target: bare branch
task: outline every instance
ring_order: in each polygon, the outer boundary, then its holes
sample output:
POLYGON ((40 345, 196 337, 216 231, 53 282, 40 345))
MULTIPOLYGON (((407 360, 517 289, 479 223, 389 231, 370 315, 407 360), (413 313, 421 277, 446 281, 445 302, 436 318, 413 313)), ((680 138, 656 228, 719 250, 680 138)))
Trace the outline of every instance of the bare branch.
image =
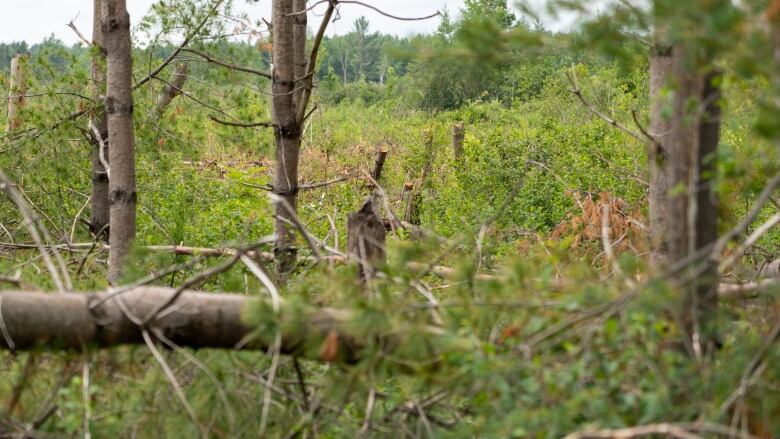
POLYGON ((196 27, 192 32, 189 32, 182 42, 162 63, 134 85, 133 90, 138 88, 155 77, 169 64, 173 61, 176 57, 190 42, 194 36, 198 34, 222 3, 222 0, 215 3, 211 10, 207 13, 205 17, 196 27))
POLYGON ((186 52, 192 53, 199 56, 203 58, 208 62, 211 63, 234 70, 248 73, 256 75, 270 79, 272 79, 272 75, 268 72, 262 71, 247 67, 240 66, 228 63, 214 58, 208 54, 194 49, 186 48, 182 48, 181 51, 186 52))
POLYGON ((256 122, 252 123, 234 122, 227 121, 219 119, 212 115, 210 115, 209 118, 212 121, 220 124, 229 126, 246 128, 261 127, 272 128, 274 125, 270 122, 256 122))
POLYGON ((645 142, 646 140, 642 135, 635 132, 619 122, 615 119, 610 117, 602 112, 586 100, 582 92, 579 87, 576 77, 573 72, 567 72, 567 77, 572 87, 572 92, 589 111, 609 124, 623 131, 641 142, 645 142))

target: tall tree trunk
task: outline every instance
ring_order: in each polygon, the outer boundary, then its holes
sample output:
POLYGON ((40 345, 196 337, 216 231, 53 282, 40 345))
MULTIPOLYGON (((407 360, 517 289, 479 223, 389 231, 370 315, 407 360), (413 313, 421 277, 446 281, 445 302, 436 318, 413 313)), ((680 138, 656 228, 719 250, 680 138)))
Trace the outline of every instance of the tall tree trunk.
POLYGON ((279 273, 283 274, 291 271, 295 263, 297 251, 294 245, 295 241, 294 229, 290 226, 297 204, 298 180, 298 166, 300 143, 300 125, 296 117, 295 96, 295 46, 295 17, 291 15, 297 0, 274 0, 273 5, 273 85, 272 114, 274 119, 275 153, 275 167, 273 183, 274 192, 280 200, 275 203, 275 231, 277 238, 274 249, 279 273))
MULTIPOLYGON (((92 169, 92 207, 90 225, 92 232, 100 239, 108 241, 110 212, 108 195, 109 191, 108 173, 103 163, 108 161, 108 126, 104 107, 100 105, 95 108, 91 118, 93 146, 91 155, 92 169)), ((92 97, 95 103, 102 102, 102 97, 105 92, 105 47, 101 21, 102 8, 103 0, 94 0, 92 48, 92 66, 91 70, 92 80, 92 97)))
MULTIPOLYGON (((704 75, 701 98, 702 112, 699 130, 698 149, 695 158, 694 180, 692 187, 695 192, 692 196, 694 203, 692 207, 692 227, 693 235, 691 253, 704 249, 715 242, 718 238, 717 222, 718 214, 718 204, 713 185, 713 181, 716 170, 716 162, 715 158, 720 137, 720 123, 721 113, 720 102, 721 94, 719 86, 720 74, 712 71, 704 75)), ((716 265, 710 257, 702 263, 706 264, 696 281, 692 292, 691 303, 694 325, 694 334, 701 334, 698 338, 703 346, 703 352, 712 352, 716 347, 718 341, 715 315, 717 311, 717 286, 719 282, 716 265)))
POLYGON ((662 100, 661 92, 668 82, 672 65, 671 48, 667 46, 657 46, 652 49, 650 60, 649 80, 651 105, 650 120, 650 132, 654 140, 649 146, 648 151, 649 183, 649 223, 652 265, 659 266, 664 262, 668 247, 666 225, 668 218, 668 196, 670 188, 667 172, 670 162, 668 158, 668 143, 671 130, 671 118, 663 116, 663 108, 667 103, 662 100))
POLYGON ((132 51, 130 35, 130 19, 126 9, 126 0, 104 0, 101 18, 107 57, 107 89, 105 103, 108 129, 110 172, 109 188, 110 226, 109 280, 116 283, 121 276, 135 236, 136 198, 133 117, 133 103, 131 82, 132 72, 132 51))
MULTIPOLYGON (((674 46, 672 68, 676 89, 673 105, 674 112, 669 139, 669 165, 668 172, 669 186, 675 194, 669 197, 669 210, 667 227, 669 240, 669 263, 680 262, 717 240, 717 205, 711 182, 714 170, 713 156, 717 152, 720 124, 719 92, 716 75, 710 70, 702 70, 682 46, 674 46)), ((691 287, 687 289, 683 321, 693 355, 700 356, 712 351, 716 342, 714 319, 717 303, 717 276, 710 260, 691 264, 695 278, 691 287)))
POLYGON ((26 101, 25 95, 27 92, 27 71, 29 55, 17 53, 11 60, 8 103, 7 132, 11 132, 19 128, 22 124, 21 110, 22 110, 26 101))

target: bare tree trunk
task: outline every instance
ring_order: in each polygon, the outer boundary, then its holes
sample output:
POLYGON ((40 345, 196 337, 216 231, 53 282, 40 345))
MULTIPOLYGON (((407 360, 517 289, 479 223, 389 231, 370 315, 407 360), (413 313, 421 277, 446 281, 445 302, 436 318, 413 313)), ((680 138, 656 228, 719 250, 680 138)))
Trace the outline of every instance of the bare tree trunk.
MULTIPOLYGON (((378 148, 376 155, 374 166, 370 174, 373 179, 378 183, 381 177, 382 172, 386 158, 389 149, 387 145, 383 145, 378 148)), ((374 189, 373 184, 370 184, 369 187, 374 189)))
MULTIPOLYGON (((719 87, 720 73, 711 72, 704 75, 701 99, 702 113, 699 131, 698 150, 695 159, 694 181, 692 187, 695 193, 692 197, 694 203, 692 215, 693 219, 693 236, 691 254, 707 247, 718 240, 717 220, 718 216, 718 204, 713 185, 713 179, 716 172, 716 163, 715 158, 720 138, 720 124, 721 112, 720 103, 721 93, 719 87)), ((710 257, 703 262, 705 266, 695 283, 692 299, 693 322, 696 326, 694 334, 699 333, 704 352, 713 352, 718 342, 716 323, 715 319, 718 298, 717 289, 719 281, 716 264, 710 257)))
MULTIPOLYGON (((122 293, 122 305, 115 299, 110 299, 112 292, 88 293, 46 293, 26 291, 1 291, 4 327, 0 339, 0 349, 26 350, 41 346, 57 349, 80 349, 87 344, 94 344, 101 347, 144 343, 140 326, 132 321, 131 317, 143 318, 155 312, 160 304, 167 302, 175 293, 173 288, 145 287, 122 293)), ((174 307, 147 324, 152 333, 157 331, 178 345, 196 348, 258 349, 265 348, 256 342, 246 343, 255 327, 243 322, 241 311, 248 306, 257 306, 260 299, 242 295, 225 293, 213 294, 190 291, 185 291, 178 298, 174 307)), ((316 318, 309 319, 313 332, 308 335, 324 334, 331 329, 335 320, 345 314, 325 308, 315 311, 316 318)), ((286 334, 282 351, 290 353, 303 342, 295 339, 294 334, 286 334)))
POLYGON ((433 141, 433 130, 427 129, 422 132, 423 141, 425 148, 425 160, 421 175, 418 183, 413 186, 413 191, 409 196, 409 200, 406 206, 404 217, 404 221, 408 222, 415 225, 420 225, 420 208, 422 201, 422 193, 426 186, 429 174, 432 170, 434 158, 433 141))
POLYGON ((25 94, 27 93, 27 71, 29 56, 26 54, 21 54, 17 53, 13 58, 11 62, 10 75, 10 83, 8 99, 8 105, 7 132, 11 132, 19 128, 22 124, 23 120, 20 114, 26 102, 25 94))
POLYGON ((183 63, 179 63, 167 84, 160 93, 152 114, 155 116, 161 116, 164 112, 166 108, 172 101, 172 100, 182 92, 182 88, 187 78, 189 67, 183 63))
MULTIPOLYGON (((672 72, 677 87, 673 105, 674 112, 669 140, 669 188, 685 188, 669 198, 669 210, 667 227, 669 239, 669 263, 681 261, 714 242, 717 238, 717 205, 711 182, 714 170, 713 156, 717 151, 720 126, 719 90, 716 83, 717 75, 713 73, 702 73, 690 55, 682 46, 674 46, 672 54, 672 72), (690 102, 698 102, 698 106, 691 106, 690 102)), ((717 275, 711 261, 705 260, 691 265, 695 279, 691 288, 687 290, 683 320, 691 353, 698 357, 713 351, 717 340, 714 324, 717 304, 717 275)))
POLYGON ((364 203, 360 210, 348 215, 347 228, 348 252, 360 261, 359 273, 361 280, 366 281, 373 276, 372 268, 376 263, 385 261, 385 251, 386 229, 377 208, 373 194, 364 203))
MULTIPOLYGON (((293 33, 294 73, 296 83, 295 84, 294 102, 293 103, 297 113, 302 103, 301 98, 303 91, 301 84, 305 84, 304 77, 307 72, 307 67, 308 59, 306 51, 307 29, 308 20, 306 12, 294 15, 293 33)), ((304 11, 307 7, 307 0, 293 0, 293 10, 297 12, 304 11)))
POLYGON ((667 172, 670 162, 668 158, 668 144, 671 131, 671 119, 663 117, 662 110, 666 103, 662 101, 661 90, 667 85, 672 65, 671 48, 667 46, 653 48, 650 59, 650 97, 651 101, 650 124, 650 132, 654 140, 649 146, 648 151, 649 183, 649 221, 651 257, 651 264, 657 267, 664 264, 668 246, 666 224, 668 220, 668 196, 670 188, 667 172))
POLYGON ((105 103, 108 129, 110 170, 109 191, 110 215, 110 227, 109 278, 111 282, 117 282, 121 276, 135 236, 136 197, 133 116, 133 102, 131 81, 132 73, 132 51, 130 35, 130 19, 126 9, 125 0, 104 0, 101 21, 107 55, 107 89, 105 103))
MULTIPOLYGON (((111 296, 112 292, 84 293, 49 293, 25 291, 0 291, 4 325, 0 334, 0 349, 20 351, 39 347, 81 351, 86 344, 106 347, 124 344, 143 344, 142 327, 130 320, 133 316, 140 319, 152 314, 169 301, 176 292, 173 288, 143 287, 122 293, 122 304, 111 296)), ((265 349, 274 336, 256 333, 256 326, 246 323, 241 317, 249 306, 257 313, 267 308, 269 320, 275 318, 270 304, 250 296, 224 293, 208 293, 185 291, 177 299, 174 306, 146 324, 152 336, 160 334, 180 346, 196 348, 265 349)), ((309 310, 304 327, 285 329, 282 335, 282 353, 307 355, 302 346, 321 339, 337 327, 337 323, 351 317, 348 312, 325 308, 309 310)), ((360 348, 348 336, 339 334, 339 360, 351 361, 360 348)), ((313 360, 321 359, 310 355, 313 360)))
POLYGON ((274 250, 277 262, 277 269, 280 274, 288 273, 293 269, 297 254, 294 231, 291 225, 297 203, 298 181, 298 167, 300 143, 300 126, 296 117, 295 96, 295 18, 291 15, 296 0, 274 0, 273 5, 273 85, 272 89, 274 95, 272 100, 275 143, 275 169, 273 182, 274 192, 283 202, 275 202, 275 231, 277 238, 274 250))
MULTIPOLYGON (((108 126, 104 107, 101 105, 96 107, 92 115, 91 122, 93 145, 91 156, 92 168, 92 207, 90 223, 90 228, 99 240, 109 241, 109 229, 110 211, 108 194, 109 190, 108 173, 103 163, 108 163, 108 126)), ((94 0, 92 48, 92 83, 91 87, 92 97, 95 103, 102 102, 105 91, 105 48, 101 22, 102 0, 94 0)))
POLYGON ((465 136, 464 131, 464 123, 460 122, 453 125, 452 132, 452 142, 453 154, 455 159, 459 159, 462 155, 464 144, 464 140, 465 136))

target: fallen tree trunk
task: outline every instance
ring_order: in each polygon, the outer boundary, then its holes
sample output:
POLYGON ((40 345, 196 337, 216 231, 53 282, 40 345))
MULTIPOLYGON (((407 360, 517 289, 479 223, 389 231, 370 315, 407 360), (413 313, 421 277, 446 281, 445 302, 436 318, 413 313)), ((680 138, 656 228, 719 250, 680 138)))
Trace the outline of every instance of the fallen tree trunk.
MULTIPOLYGON (((125 344, 144 344, 143 326, 153 335, 159 334, 181 346, 195 348, 266 349, 275 332, 272 328, 269 334, 256 333, 257 326, 249 324, 242 317, 248 307, 270 305, 257 297, 233 294, 184 291, 171 306, 158 312, 176 293, 175 289, 159 287, 142 287, 116 295, 110 291, 94 293, 49 293, 22 291, 0 291, 0 348, 16 351, 44 347, 51 349, 80 350, 87 346, 107 347, 125 344), (139 323, 154 314, 158 315, 145 326, 139 323)), ((282 331, 281 353, 299 354, 317 359, 316 352, 304 352, 304 344, 323 339, 335 330, 336 324, 349 316, 346 312, 320 308, 308 315, 302 325, 296 320, 295 327, 278 326, 282 331)), ((338 335, 340 350, 339 360, 346 361, 353 359, 354 345, 345 337, 338 335)))

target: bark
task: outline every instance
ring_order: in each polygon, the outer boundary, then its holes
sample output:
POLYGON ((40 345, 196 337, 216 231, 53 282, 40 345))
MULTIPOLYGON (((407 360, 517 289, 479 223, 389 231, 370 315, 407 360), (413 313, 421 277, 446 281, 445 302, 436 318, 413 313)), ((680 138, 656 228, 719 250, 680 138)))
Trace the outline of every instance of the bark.
POLYGON ((358 258, 360 262, 359 273, 362 280, 366 281, 372 277, 372 266, 385 261, 385 250, 386 230, 374 200, 374 196, 370 196, 359 211, 349 214, 347 225, 347 242, 348 253, 358 258))
POLYGON ((132 60, 130 32, 130 19, 126 9, 125 0, 104 0, 101 18, 101 23, 107 56, 107 87, 105 103, 108 129, 110 170, 109 193, 110 215, 110 228, 109 279, 115 283, 121 276, 135 236, 136 198, 133 117, 132 78, 132 60))
POLYGON ((423 141, 425 148, 425 160, 420 178, 417 184, 414 184, 405 209, 404 220, 414 225, 420 225, 420 208, 422 201, 422 192, 425 188, 428 177, 432 169, 434 159, 433 142, 433 132, 430 130, 424 130, 422 133, 423 141))
POLYGON ((25 95, 27 92, 27 71, 29 56, 26 54, 16 54, 11 61, 8 103, 7 132, 11 132, 21 127, 23 121, 21 113, 26 101, 25 95))
MULTIPOLYGON (((86 346, 107 347, 126 344, 143 344, 142 328, 130 318, 142 319, 154 312, 175 294, 175 289, 157 287, 144 287, 121 293, 121 303, 108 292, 86 293, 49 293, 25 291, 0 291, 0 348, 19 351, 38 347, 80 351, 86 346)), ((180 346, 193 348, 266 349, 268 342, 273 340, 273 334, 257 333, 257 327, 245 322, 242 318, 250 307, 256 316, 272 306, 256 297, 233 294, 184 291, 172 307, 147 324, 151 334, 159 333, 180 346)), ((347 312, 324 308, 308 312, 300 325, 282 329, 282 353, 289 354, 302 353, 304 346, 322 338, 349 316, 347 312)), ((341 353, 339 360, 354 358, 357 347, 347 336, 339 335, 341 353)), ((282 316, 288 310, 283 305, 282 316)))
POLYGON ((295 16, 290 15, 297 0, 274 0, 273 5, 273 44, 272 53, 274 69, 273 74, 273 91, 272 108, 275 142, 275 166, 273 182, 273 192, 287 203, 275 202, 275 233, 277 237, 274 250, 277 262, 277 269, 280 274, 288 273, 293 269, 297 254, 294 231, 291 225, 297 205, 298 179, 298 167, 300 144, 300 125, 296 117, 295 96, 295 16))
MULTIPOLYGON (((714 158, 719 140, 720 121, 719 92, 716 74, 706 65, 699 63, 681 46, 674 46, 672 54, 672 69, 676 90, 673 105, 673 117, 670 127, 668 180, 673 195, 669 197, 669 206, 667 227, 669 240, 669 263, 676 263, 717 241, 717 206, 711 180, 715 170, 714 158)), ((691 269, 695 269, 693 285, 687 290, 682 322, 694 355, 699 356, 712 352, 717 344, 716 328, 714 324, 717 305, 717 273, 712 261, 706 258, 704 262, 692 264, 691 269)))
MULTIPOLYGON (((90 228, 93 234, 107 242, 109 238, 109 223, 110 215, 108 174, 102 161, 108 162, 108 126, 104 107, 100 105, 94 109, 91 121, 93 126, 91 159, 92 167, 92 207, 90 223, 90 228)), ((102 0, 94 0, 93 27, 92 39, 93 45, 91 76, 92 75, 91 93, 95 103, 101 102, 105 93, 105 48, 101 22, 102 0)))
POLYGON ((370 174, 373 179, 378 183, 381 177, 382 172, 383 168, 389 148, 386 146, 381 146, 378 150, 376 156, 374 166, 370 174))
POLYGON ((673 263, 684 259, 688 256, 692 241, 691 221, 689 215, 691 204, 691 187, 694 155, 698 148, 699 132, 698 118, 691 104, 697 101, 700 96, 702 88, 702 80, 697 74, 691 60, 683 47, 677 46, 673 49, 672 72, 674 79, 675 92, 673 100, 673 116, 670 122, 670 132, 668 142, 668 157, 667 180, 672 192, 669 197, 667 231, 668 240, 669 262, 673 263))
POLYGON ((668 143, 671 130, 671 118, 663 116, 663 108, 668 103, 662 100, 661 92, 668 83, 672 63, 671 49, 667 47, 654 47, 650 60, 650 97, 651 101, 650 124, 649 129, 654 141, 648 146, 649 188, 649 230, 651 249, 651 263, 655 266, 663 265, 668 249, 666 225, 668 218, 668 196, 670 188, 666 169, 671 165, 668 159, 668 143))
POLYGON ((453 125, 452 132, 452 141, 453 155, 455 158, 457 160, 461 158, 463 152, 464 142, 464 123, 460 122, 453 125))
MULTIPOLYGON (((704 77, 701 101, 703 107, 699 131, 698 150, 695 159, 694 181, 692 186, 695 192, 692 197, 695 203, 692 208, 693 234, 691 254, 707 247, 718 240, 717 222, 718 216, 718 204, 713 185, 713 179, 716 172, 715 156, 720 138, 720 121, 721 117, 719 80, 720 76, 715 72, 709 72, 704 77)), ((693 320, 699 327, 702 337, 705 352, 713 350, 718 342, 714 317, 717 311, 718 283, 717 265, 711 258, 707 258, 703 272, 696 280, 692 298, 693 320)))
MULTIPOLYGON (((305 82, 304 78, 307 72, 307 67, 308 59, 306 51, 307 29, 307 12, 294 15, 293 34, 294 72, 296 91, 294 94, 294 102, 293 104, 296 109, 296 115, 299 111, 301 105, 306 105, 301 100, 303 89, 299 86, 305 82)), ((297 12, 304 11, 307 7, 307 0, 293 0, 293 10, 297 12)))
POLYGON ((188 72, 188 66, 183 63, 179 63, 167 84, 160 93, 152 114, 156 116, 161 116, 164 112, 166 108, 172 101, 175 97, 181 94, 183 86, 187 78, 188 72))

